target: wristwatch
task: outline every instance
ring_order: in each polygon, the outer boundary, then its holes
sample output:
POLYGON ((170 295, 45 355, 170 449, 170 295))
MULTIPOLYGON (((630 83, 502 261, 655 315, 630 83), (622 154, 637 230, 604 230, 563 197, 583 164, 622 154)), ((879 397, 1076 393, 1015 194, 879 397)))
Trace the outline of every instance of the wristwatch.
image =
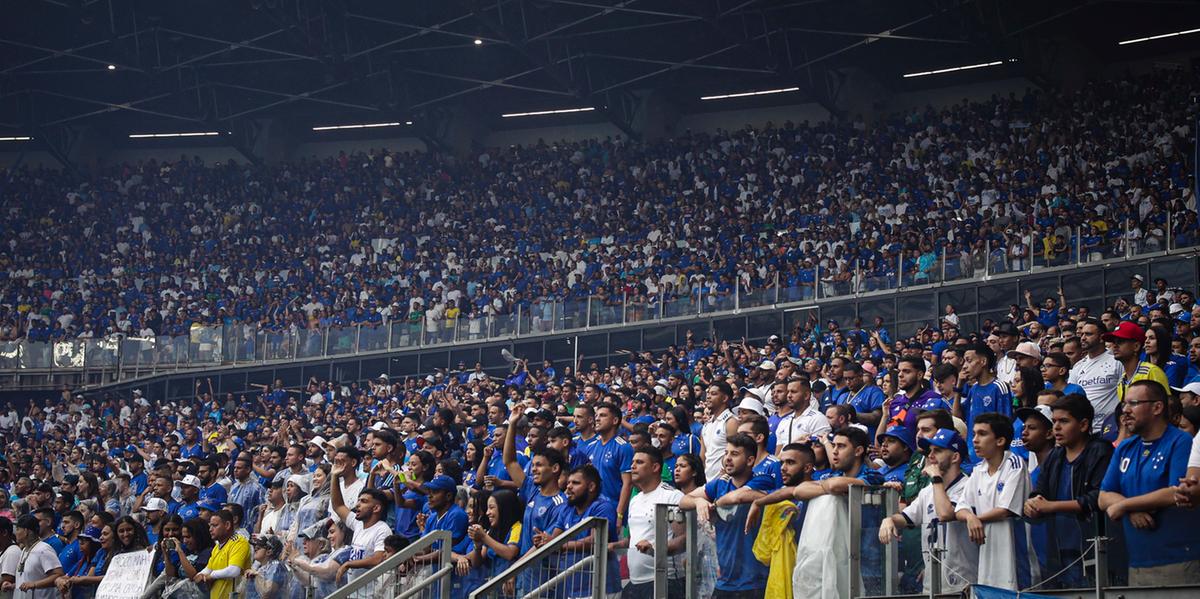
POLYGON ((940 476, 934 476, 930 478, 930 482, 933 484, 941 484, 944 482, 942 477, 940 476))

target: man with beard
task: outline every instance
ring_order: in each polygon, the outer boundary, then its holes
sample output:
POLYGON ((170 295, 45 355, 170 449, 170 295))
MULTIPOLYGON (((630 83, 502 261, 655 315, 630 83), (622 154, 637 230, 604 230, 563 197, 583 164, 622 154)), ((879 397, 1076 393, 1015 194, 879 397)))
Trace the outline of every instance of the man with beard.
MULTIPOLYGON (((609 547, 619 538, 616 505, 601 493, 601 476, 597 469, 589 464, 572 471, 568 478, 566 506, 559 509, 550 533, 535 534, 533 541, 538 548, 585 519, 591 517, 603 518, 607 521, 609 547)), ((595 531, 586 531, 580 533, 562 546, 559 553, 559 571, 564 571, 571 567, 593 546, 595 531)), ((606 552, 607 565, 606 569, 605 592, 606 597, 613 599, 621 595, 620 567, 614 551, 609 548, 606 552)), ((568 578, 566 596, 570 598, 591 597, 591 574, 576 573, 568 578)))
POLYGON ((1105 440, 1114 441, 1118 433, 1116 408, 1118 403, 1118 386, 1123 375, 1122 365, 1107 350, 1102 337, 1106 332, 1105 326, 1097 320, 1088 320, 1083 323, 1079 330, 1078 338, 1083 355, 1071 369, 1067 382, 1081 387, 1095 410, 1095 419, 1092 423, 1093 434, 1099 434, 1105 440))
POLYGON ((901 425, 910 430, 915 430, 916 418, 920 412, 936 409, 950 409, 950 407, 936 391, 930 387, 925 379, 926 364, 923 358, 906 356, 899 359, 896 367, 897 381, 900 391, 890 401, 885 402, 886 418, 881 420, 882 432, 886 431, 885 422, 888 426, 901 425))
MULTIPOLYGON (((757 445, 749 435, 734 433, 728 437, 723 459, 723 474, 680 500, 682 509, 696 509, 698 518, 702 521, 714 520, 719 571, 714 597, 733 599, 762 597, 766 587, 768 570, 753 556, 753 541, 758 532, 758 526, 747 527, 748 504, 775 489, 775 483, 769 475, 754 475, 753 470, 756 461, 757 445), (714 507, 731 513, 716 519, 710 518, 714 507)), ((710 401, 713 396, 714 384, 710 389, 710 401)))
POLYGON ((753 546, 756 555, 770 555, 767 583, 768 593, 779 588, 781 596, 791 597, 791 578, 796 562, 795 539, 800 533, 804 518, 804 503, 793 500, 795 487, 812 479, 815 458, 813 450, 808 446, 798 442, 783 447, 779 454, 780 466, 785 486, 753 501, 747 516, 745 531, 748 535, 753 527, 759 527, 753 546), (760 528, 760 520, 764 523, 760 528))
MULTIPOLYGON (((918 437, 919 448, 927 454, 923 469, 931 484, 923 488, 914 500, 899 512, 884 519, 879 527, 879 541, 884 544, 900 539, 902 530, 910 528, 923 528, 929 532, 920 536, 926 571, 930 569, 929 557, 932 543, 939 543, 945 551, 943 555, 946 563, 942 568, 942 592, 956 593, 975 581, 975 573, 978 562, 978 547, 968 539, 966 524, 956 520, 955 507, 962 497, 967 479, 962 470, 962 461, 967 458, 965 441, 952 429, 940 429, 930 438, 918 437)), ((928 577, 924 589, 927 593, 930 587, 928 577)))
POLYGON ((384 541, 392 532, 386 521, 386 517, 390 509, 390 501, 386 494, 378 489, 364 489, 359 493, 356 506, 352 509, 346 505, 343 499, 341 481, 345 473, 345 464, 335 464, 331 472, 332 478, 330 504, 338 519, 351 529, 353 535, 351 542, 352 550, 347 560, 340 566, 337 574, 339 579, 350 570, 356 570, 354 578, 383 561, 386 555, 384 541))

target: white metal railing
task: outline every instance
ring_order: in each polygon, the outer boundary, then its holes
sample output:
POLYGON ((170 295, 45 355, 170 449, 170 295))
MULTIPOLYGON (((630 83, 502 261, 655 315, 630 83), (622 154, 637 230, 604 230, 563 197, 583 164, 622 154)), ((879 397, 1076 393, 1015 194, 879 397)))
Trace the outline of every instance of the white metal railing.
POLYGON ((451 578, 454 566, 451 557, 451 532, 439 530, 425 535, 332 593, 326 599, 449 599, 452 585, 451 578), (437 550, 437 558, 430 566, 415 566, 410 562, 414 557, 437 550))
POLYGON ((602 518, 588 517, 559 534, 545 544, 526 554, 502 573, 486 581, 470 595, 470 599, 532 598, 578 599, 583 588, 572 591, 569 587, 582 581, 588 582, 585 596, 595 599, 604 599, 607 570, 608 521, 602 518), (592 542, 586 551, 563 550, 565 544, 588 532, 592 533, 592 542))

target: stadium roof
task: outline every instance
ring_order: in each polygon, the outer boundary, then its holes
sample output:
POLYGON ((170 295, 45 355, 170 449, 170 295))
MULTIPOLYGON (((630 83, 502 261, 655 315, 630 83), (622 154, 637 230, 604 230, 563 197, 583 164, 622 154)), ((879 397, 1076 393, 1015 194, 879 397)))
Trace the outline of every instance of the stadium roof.
POLYGON ((0 35, 0 135, 36 135, 68 140, 70 129, 86 125, 118 138, 130 133, 247 130, 257 118, 280 118, 307 126, 412 122, 412 135, 434 138, 453 110, 466 110, 503 129, 502 114, 591 107, 591 113, 537 118, 606 119, 630 133, 643 94, 653 90, 684 112, 702 110, 700 97, 759 90, 794 89, 776 101, 812 101, 834 109, 848 68, 862 69, 890 91, 942 86, 980 78, 1025 76, 1037 83, 1077 49, 1096 62, 1192 48, 1199 38, 1186 35, 1119 47, 1117 41, 1200 27, 1200 3, 1171 0, 1095 1, 930 0, 926 1, 812 0, 421 0, 384 2, 360 0, 27 0, 6 5, 0 35), (946 77, 903 77, 907 74, 988 63, 996 65, 946 77))

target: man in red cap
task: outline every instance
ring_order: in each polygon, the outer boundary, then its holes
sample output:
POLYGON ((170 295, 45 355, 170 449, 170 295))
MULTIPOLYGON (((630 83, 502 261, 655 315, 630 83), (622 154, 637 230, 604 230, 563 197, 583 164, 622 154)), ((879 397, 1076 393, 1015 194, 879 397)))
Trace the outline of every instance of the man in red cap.
MULTIPOLYGON (((1126 391, 1133 383, 1142 380, 1150 380, 1158 383, 1165 389, 1169 389, 1169 382, 1163 370, 1153 363, 1141 360, 1145 337, 1144 331, 1134 322, 1121 322, 1113 331, 1103 335, 1103 340, 1109 345, 1110 351, 1123 368, 1121 380, 1118 385, 1118 399, 1123 402, 1126 391)), ((1118 442, 1124 439, 1129 433, 1121 426, 1118 442)))
POLYGON ((1123 400, 1126 389, 1133 383, 1140 380, 1152 380, 1159 383, 1165 389, 1169 389, 1169 383, 1163 370, 1151 362, 1141 360, 1145 337, 1143 329, 1133 322, 1122 322, 1111 332, 1103 335, 1104 341, 1110 345, 1111 352, 1124 369, 1124 373, 1118 388, 1118 399, 1123 400))

